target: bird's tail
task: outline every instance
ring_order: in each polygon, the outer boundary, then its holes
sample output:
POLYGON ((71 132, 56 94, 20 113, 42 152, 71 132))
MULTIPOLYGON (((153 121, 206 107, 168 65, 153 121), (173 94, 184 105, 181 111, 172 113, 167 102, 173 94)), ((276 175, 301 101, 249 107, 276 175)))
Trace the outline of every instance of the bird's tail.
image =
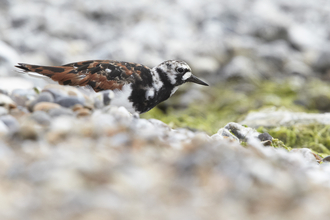
POLYGON ((18 63, 15 67, 20 69, 22 73, 23 72, 27 73, 32 76, 37 77, 48 77, 55 81, 56 81, 63 85, 70 85, 74 86, 81 85, 84 77, 82 76, 78 76, 74 70, 75 69, 71 66, 45 66, 26 64, 22 63, 18 63))

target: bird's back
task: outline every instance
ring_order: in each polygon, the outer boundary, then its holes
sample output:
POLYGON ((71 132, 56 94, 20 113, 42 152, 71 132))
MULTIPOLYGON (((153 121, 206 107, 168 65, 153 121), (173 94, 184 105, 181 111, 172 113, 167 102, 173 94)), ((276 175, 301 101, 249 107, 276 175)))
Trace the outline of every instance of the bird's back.
POLYGON ((97 92, 104 90, 121 90, 124 85, 134 83, 140 81, 144 78, 143 75, 149 75, 151 69, 141 64, 126 62, 107 60, 92 60, 90 61, 86 61, 71 63, 60 66, 44 66, 19 63, 16 67, 21 69, 25 72, 34 72, 49 77, 53 80, 58 82, 62 85, 81 86, 89 86, 97 92))

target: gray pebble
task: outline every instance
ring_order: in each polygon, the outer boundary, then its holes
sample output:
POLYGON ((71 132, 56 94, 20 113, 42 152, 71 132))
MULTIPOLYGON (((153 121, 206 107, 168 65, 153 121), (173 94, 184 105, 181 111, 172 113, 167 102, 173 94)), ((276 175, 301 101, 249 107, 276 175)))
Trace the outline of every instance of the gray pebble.
POLYGON ((38 123, 42 125, 49 125, 51 121, 51 117, 44 111, 36 111, 32 113, 31 118, 37 122, 38 123))
POLYGON ((14 90, 13 90, 10 96, 15 103, 19 106, 26 106, 26 103, 27 101, 35 99, 36 94, 37 95, 33 89, 28 89, 30 90, 24 89, 16 89, 14 90))
POLYGON ((30 103, 28 107, 30 111, 33 111, 34 106, 38 103, 43 102, 54 102, 54 98, 52 94, 48 92, 42 92, 37 98, 30 103))
POLYGON ((5 116, 0 116, 0 121, 2 121, 8 128, 10 133, 14 133, 18 131, 19 131, 20 126, 18 121, 13 116, 9 115, 3 115, 5 116))
POLYGON ((70 116, 74 116, 74 112, 70 109, 66 108, 58 108, 54 109, 51 109, 49 112, 49 116, 54 117, 62 116, 65 115, 70 116))
POLYGON ((324 52, 320 52, 320 53, 314 64, 314 68, 318 71, 324 72, 330 68, 330 52, 328 51, 322 51, 324 52))
POLYGON ((85 103, 76 97, 72 96, 67 96, 69 97, 63 97, 57 100, 56 103, 64 107, 69 108, 77 104, 80 104, 84 106, 85 103))
POLYGON ((43 92, 47 92, 51 94, 52 94, 52 95, 54 98, 55 102, 64 97, 67 97, 67 94, 65 92, 58 89, 54 89, 51 88, 43 90, 43 92))
POLYGON ((268 133, 266 132, 261 134, 257 137, 262 141, 272 141, 273 137, 268 133))
POLYGON ((330 161, 330 156, 327 156, 323 158, 322 161, 325 162, 329 163, 330 161))

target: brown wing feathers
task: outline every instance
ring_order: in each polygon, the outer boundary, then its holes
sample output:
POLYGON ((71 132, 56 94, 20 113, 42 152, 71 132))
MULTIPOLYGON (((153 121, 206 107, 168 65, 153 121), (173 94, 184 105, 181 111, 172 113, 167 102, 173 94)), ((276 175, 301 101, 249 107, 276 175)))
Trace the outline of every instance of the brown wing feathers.
MULTIPOLYGON (((21 69, 25 72, 35 72, 49 77, 53 80, 58 82, 63 85, 80 86, 90 85, 96 92, 103 90, 108 90, 121 89, 124 84, 132 82, 132 78, 128 79, 133 73, 135 68, 129 68, 121 62, 113 61, 104 61, 99 60, 95 61, 87 61, 67 64, 62 66, 42 66, 19 63, 16 67, 21 69)), ((131 64, 132 66, 137 65, 135 64, 131 64)), ((140 72, 138 70, 138 75, 140 72)))

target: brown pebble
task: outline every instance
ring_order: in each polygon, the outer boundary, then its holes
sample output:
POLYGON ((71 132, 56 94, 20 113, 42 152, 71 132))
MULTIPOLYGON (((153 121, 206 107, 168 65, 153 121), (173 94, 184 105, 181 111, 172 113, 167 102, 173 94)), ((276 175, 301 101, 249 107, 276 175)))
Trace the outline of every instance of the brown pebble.
POLYGON ((47 112, 52 109, 57 109, 62 107, 58 104, 49 102, 41 102, 39 103, 38 103, 34 106, 33 111, 45 111, 47 112))
POLYGON ((82 117, 91 115, 91 111, 85 108, 83 108, 76 111, 78 117, 82 117))
POLYGON ((81 109, 83 109, 83 106, 80 104, 75 104, 71 109, 75 112, 81 109))

